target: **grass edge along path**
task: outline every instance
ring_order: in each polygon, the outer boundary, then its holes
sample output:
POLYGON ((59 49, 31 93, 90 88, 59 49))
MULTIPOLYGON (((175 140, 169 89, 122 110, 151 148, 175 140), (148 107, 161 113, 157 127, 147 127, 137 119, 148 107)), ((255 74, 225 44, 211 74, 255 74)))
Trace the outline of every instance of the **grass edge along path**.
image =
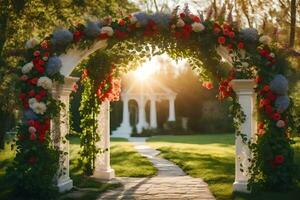
MULTIPOLYGON (((235 155, 234 134, 203 134, 201 135, 173 136, 156 136, 152 137, 147 140, 148 145, 161 151, 160 157, 161 156, 175 163, 179 166, 189 175, 193 177, 200 178, 207 182, 211 191, 216 197, 219 200, 270 200, 268 199, 277 200, 299 200, 300 192, 300 186, 294 191, 286 193, 279 193, 265 192, 258 194, 247 195, 243 194, 232 194, 232 184, 234 180, 234 167, 235 155)), ((296 138, 296 144, 294 145, 296 162, 300 165, 300 138, 296 138)))

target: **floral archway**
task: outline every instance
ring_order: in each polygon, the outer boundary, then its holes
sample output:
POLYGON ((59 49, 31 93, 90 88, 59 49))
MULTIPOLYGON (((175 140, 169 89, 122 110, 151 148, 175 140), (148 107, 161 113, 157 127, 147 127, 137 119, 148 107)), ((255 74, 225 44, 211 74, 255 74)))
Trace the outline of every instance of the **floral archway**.
MULTIPOLYGON (((186 6, 182 11, 177 8, 170 14, 160 13, 151 14, 141 13, 135 13, 121 19, 114 20, 108 17, 96 22, 89 21, 85 24, 78 24, 68 29, 59 28, 39 43, 34 40, 27 41, 27 56, 20 63, 20 79, 19 83, 20 91, 19 97, 24 114, 23 121, 19 128, 17 146, 17 154, 13 165, 9 171, 16 183, 16 188, 20 193, 32 195, 32 196, 50 194, 53 188, 53 177, 59 177, 58 163, 61 156, 61 149, 52 143, 54 131, 49 129, 56 121, 54 120, 63 105, 55 95, 53 89, 63 83, 64 76, 68 76, 80 61, 98 49, 113 52, 117 55, 112 61, 116 68, 123 70, 125 65, 133 66, 147 56, 167 52, 173 59, 187 58, 192 67, 198 72, 205 88, 212 88, 212 82, 219 85, 219 98, 232 98, 232 108, 235 118, 235 123, 237 130, 237 136, 250 150, 245 159, 248 164, 241 162, 239 170, 246 173, 244 177, 249 190, 266 189, 279 190, 287 189, 295 183, 293 174, 295 167, 293 160, 293 152, 290 146, 291 140, 289 136, 293 128, 290 106, 291 99, 288 95, 288 82, 284 75, 289 65, 283 52, 271 40, 268 36, 261 35, 253 28, 240 29, 230 15, 227 20, 212 21, 210 12, 205 16, 192 14, 186 6), (253 118, 243 112, 244 107, 240 103, 243 95, 250 95, 242 87, 245 82, 256 95, 256 107, 252 105, 251 109, 257 108, 257 118, 258 124, 250 124, 250 137, 239 128, 246 121, 253 118), (236 87, 237 94, 232 90, 234 80, 236 87), (244 81, 236 82, 237 78, 244 81)), ((101 89, 111 81, 107 81, 99 88, 101 101, 107 100, 106 96, 102 96, 101 89)), ((244 100, 244 106, 252 103, 244 100)))

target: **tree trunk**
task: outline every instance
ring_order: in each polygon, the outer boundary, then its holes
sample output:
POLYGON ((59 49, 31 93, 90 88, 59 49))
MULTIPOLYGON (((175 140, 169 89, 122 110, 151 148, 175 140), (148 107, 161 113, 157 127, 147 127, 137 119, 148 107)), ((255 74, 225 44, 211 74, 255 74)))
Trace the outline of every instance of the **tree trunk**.
POLYGON ((296 23, 296 0, 291 0, 291 6, 290 4, 291 10, 291 17, 290 32, 290 36, 289 47, 292 48, 293 48, 295 43, 295 39, 296 23))

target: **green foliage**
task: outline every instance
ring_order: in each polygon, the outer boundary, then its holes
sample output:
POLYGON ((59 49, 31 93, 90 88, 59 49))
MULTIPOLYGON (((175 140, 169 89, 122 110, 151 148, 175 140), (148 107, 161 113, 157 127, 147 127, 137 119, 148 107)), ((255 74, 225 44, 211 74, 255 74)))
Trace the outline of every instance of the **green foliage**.
POLYGON ((87 77, 82 80, 84 88, 81 99, 80 113, 81 117, 81 121, 80 125, 82 132, 80 135, 80 140, 81 152, 80 150, 81 159, 84 165, 84 172, 88 175, 92 175, 95 168, 95 160, 98 153, 100 153, 100 149, 95 145, 100 139, 98 132, 97 134, 98 124, 98 117, 100 109, 100 104, 97 98, 96 94, 96 90, 94 86, 94 81, 87 77))

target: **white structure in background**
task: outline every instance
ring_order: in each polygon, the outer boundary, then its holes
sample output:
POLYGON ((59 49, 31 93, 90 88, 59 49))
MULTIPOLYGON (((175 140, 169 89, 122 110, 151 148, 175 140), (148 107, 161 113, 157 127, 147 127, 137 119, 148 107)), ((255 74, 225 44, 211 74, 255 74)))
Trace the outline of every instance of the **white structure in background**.
POLYGON ((169 100, 169 114, 168 121, 175 121, 175 105, 176 93, 158 81, 152 78, 145 80, 138 80, 134 81, 130 84, 125 89, 121 94, 121 98, 123 102, 123 117, 121 125, 116 129, 118 130, 113 131, 112 137, 118 137, 129 138, 133 127, 130 126, 130 117, 129 108, 128 104, 130 100, 135 100, 138 105, 138 123, 136 124, 137 132, 141 133, 143 129, 153 129, 157 128, 157 117, 156 102, 163 100, 169 100), (145 106, 148 100, 150 101, 150 124, 146 121, 146 117, 145 106))

